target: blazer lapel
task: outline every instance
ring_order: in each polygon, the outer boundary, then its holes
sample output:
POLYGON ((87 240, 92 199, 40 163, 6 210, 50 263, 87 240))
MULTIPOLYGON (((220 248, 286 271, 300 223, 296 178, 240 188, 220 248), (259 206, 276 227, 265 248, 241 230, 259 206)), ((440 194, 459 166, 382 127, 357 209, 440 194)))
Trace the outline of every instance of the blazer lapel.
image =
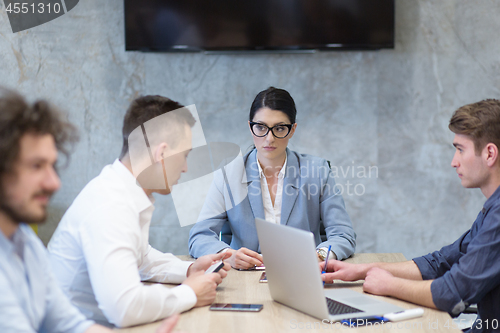
POLYGON ((282 203, 281 216, 281 220, 280 224, 288 224, 288 220, 292 209, 296 201, 297 197, 299 193, 299 186, 300 170, 297 157, 287 148, 287 163, 284 181, 283 186, 282 203))
POLYGON ((264 219, 265 217, 262 196, 261 185, 258 170, 256 154, 257 150, 255 149, 248 154, 245 163, 246 179, 242 179, 242 182, 247 183, 248 197, 251 209, 255 218, 259 218, 264 219))

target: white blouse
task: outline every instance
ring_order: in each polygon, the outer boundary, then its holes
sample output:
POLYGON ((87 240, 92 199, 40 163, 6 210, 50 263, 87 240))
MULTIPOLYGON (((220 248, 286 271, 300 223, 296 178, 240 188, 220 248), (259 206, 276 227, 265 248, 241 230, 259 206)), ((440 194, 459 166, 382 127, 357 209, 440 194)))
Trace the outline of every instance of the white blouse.
POLYGON ((281 219, 281 215, 282 199, 284 179, 287 161, 287 157, 281 169, 278 174, 278 178, 277 189, 275 199, 274 206, 273 206, 268 186, 267 180, 260 164, 256 156, 257 161, 258 169, 261 181, 261 187, 264 210, 265 216, 265 220, 272 223, 280 224, 281 219))

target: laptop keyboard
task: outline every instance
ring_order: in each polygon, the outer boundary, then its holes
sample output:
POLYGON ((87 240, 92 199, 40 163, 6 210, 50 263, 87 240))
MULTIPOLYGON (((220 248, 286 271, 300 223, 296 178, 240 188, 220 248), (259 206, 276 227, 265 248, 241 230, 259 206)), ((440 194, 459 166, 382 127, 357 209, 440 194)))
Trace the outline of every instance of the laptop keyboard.
POLYGON ((344 314, 362 312, 364 311, 358 309, 339 302, 326 297, 327 304, 329 312, 329 314, 334 315, 344 314))

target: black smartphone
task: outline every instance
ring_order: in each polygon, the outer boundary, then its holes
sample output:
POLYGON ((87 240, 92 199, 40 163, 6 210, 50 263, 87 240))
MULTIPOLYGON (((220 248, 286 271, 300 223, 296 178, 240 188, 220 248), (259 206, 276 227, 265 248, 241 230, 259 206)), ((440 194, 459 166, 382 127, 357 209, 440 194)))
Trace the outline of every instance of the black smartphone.
POLYGON ((262 310, 263 306, 262 304, 249 304, 227 303, 214 303, 210 306, 209 310, 216 311, 236 311, 253 312, 257 312, 262 310))
POLYGON ((266 272, 263 272, 259 280, 260 283, 265 283, 269 282, 267 280, 266 272))

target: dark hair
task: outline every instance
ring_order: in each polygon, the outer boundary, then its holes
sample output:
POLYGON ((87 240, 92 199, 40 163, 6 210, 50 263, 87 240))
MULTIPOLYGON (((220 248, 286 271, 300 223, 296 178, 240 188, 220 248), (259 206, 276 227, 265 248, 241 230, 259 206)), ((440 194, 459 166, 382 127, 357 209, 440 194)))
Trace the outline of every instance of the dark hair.
POLYGON ((68 161, 70 148, 67 144, 75 143, 78 139, 76 128, 72 125, 64 120, 61 114, 47 102, 43 100, 38 100, 31 105, 26 102, 22 96, 12 91, 6 89, 0 88, 0 175, 13 171, 13 166, 19 156, 20 150, 20 140, 26 134, 44 135, 47 134, 51 135, 54 139, 57 149, 65 155, 68 161))
POLYGON ((469 136, 474 143, 475 152, 478 156, 487 143, 494 143, 500 150, 500 101, 495 99, 487 99, 485 100, 463 106, 456 110, 450 120, 449 129, 456 134, 461 134, 469 136))
POLYGON ((294 124, 296 121, 296 112, 297 114, 295 103, 292 97, 286 90, 280 89, 274 87, 270 87, 265 90, 260 92, 255 98, 251 106, 249 116, 249 121, 253 121, 255 114, 258 110, 262 108, 267 107, 272 110, 276 110, 284 112, 288 117, 291 123, 294 124))
MULTIPOLYGON (((129 136, 132 131, 146 122, 156 117, 164 114, 168 112, 183 108, 184 106, 168 98, 157 95, 150 95, 137 98, 132 102, 125 115, 122 132, 123 136, 123 145, 120 158, 123 158, 129 151, 128 140, 129 136)), ((176 125, 183 123, 192 127, 196 122, 194 118, 187 109, 184 109, 172 114, 173 126, 167 129, 171 134, 172 138, 169 143, 174 147, 177 143, 183 128, 176 125)))

